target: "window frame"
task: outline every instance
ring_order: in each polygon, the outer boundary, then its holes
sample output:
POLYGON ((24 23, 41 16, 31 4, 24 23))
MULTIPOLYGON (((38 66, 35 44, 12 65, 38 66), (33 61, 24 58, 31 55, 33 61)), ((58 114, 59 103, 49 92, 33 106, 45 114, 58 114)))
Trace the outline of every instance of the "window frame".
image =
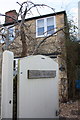
POLYGON ((53 18, 54 19, 53 24, 55 29, 54 30, 55 33, 56 29, 56 16, 49 16, 49 17, 41 18, 36 20, 36 37, 43 37, 51 35, 52 34, 48 34, 47 31, 47 25, 48 27, 47 23, 47 19, 49 18, 53 18), (43 18, 44 22, 44 35, 38 35, 38 20, 42 20, 43 18))

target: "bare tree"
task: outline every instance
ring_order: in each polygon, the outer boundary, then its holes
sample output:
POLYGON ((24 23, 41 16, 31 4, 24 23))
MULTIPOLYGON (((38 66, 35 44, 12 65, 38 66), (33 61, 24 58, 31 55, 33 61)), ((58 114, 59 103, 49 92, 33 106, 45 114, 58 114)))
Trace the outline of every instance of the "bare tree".
MULTIPOLYGON (((19 26, 19 30, 17 31, 17 35, 15 32, 15 36, 12 35, 14 39, 14 41, 10 41, 9 38, 10 35, 9 30, 10 27, 6 27, 2 26, 0 28, 1 28, 0 33, 1 37, 2 35, 1 40, 2 40, 4 41, 5 47, 4 49, 8 49, 9 46, 14 42, 15 42, 15 40, 19 35, 20 37, 20 38, 22 45, 22 51, 21 56, 24 57, 22 56, 27 56, 28 54, 28 42, 29 44, 31 43, 35 41, 36 41, 37 38, 36 38, 30 35, 33 34, 30 30, 30 26, 32 26, 27 23, 25 25, 25 19, 27 16, 28 15, 33 14, 32 10, 34 9, 32 8, 36 8, 37 11, 39 15, 41 15, 39 11, 39 8, 43 7, 47 7, 49 8, 54 12, 55 12, 54 8, 50 7, 50 6, 43 4, 36 4, 30 1, 25 1, 27 2, 23 2, 21 5, 18 1, 17 3, 19 4, 20 8, 18 14, 18 18, 21 17, 21 22, 17 22, 19 21, 13 18, 14 17, 6 16, 11 18, 15 21, 14 23, 11 27, 17 26, 17 25, 19 26), (27 34, 26 32, 27 30, 27 34)), ((35 44, 34 49, 32 54, 35 54, 37 50, 44 42, 48 40, 48 38, 54 35, 59 32, 64 30, 66 26, 63 27, 59 29, 57 29, 57 31, 52 34, 51 35, 44 38, 43 38, 42 42, 41 40, 38 44, 35 44)), ((7 15, 0 14, 1 16, 5 16, 7 15)), ((47 30, 46 32, 48 32, 47 30)), ((18 44, 19 46, 19 43, 18 44)))

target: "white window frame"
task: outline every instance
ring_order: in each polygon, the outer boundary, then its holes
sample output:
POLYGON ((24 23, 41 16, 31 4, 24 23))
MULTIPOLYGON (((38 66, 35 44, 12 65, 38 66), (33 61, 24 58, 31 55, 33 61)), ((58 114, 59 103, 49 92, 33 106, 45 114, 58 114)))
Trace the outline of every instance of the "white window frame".
POLYGON ((54 28, 54 33, 56 30, 56 17, 54 16, 50 16, 50 17, 41 18, 36 20, 36 37, 43 37, 51 35, 52 34, 47 34, 47 20, 48 18, 52 18, 53 17, 54 19, 54 23, 53 23, 55 30, 54 28), (38 35, 38 20, 42 20, 43 18, 44 22, 44 35, 38 35))

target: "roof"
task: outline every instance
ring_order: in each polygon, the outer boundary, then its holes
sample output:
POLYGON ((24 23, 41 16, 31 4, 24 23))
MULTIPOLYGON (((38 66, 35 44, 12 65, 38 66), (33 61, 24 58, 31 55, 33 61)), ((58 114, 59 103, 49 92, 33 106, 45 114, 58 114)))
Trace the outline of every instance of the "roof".
MULTIPOLYGON (((59 11, 61 12, 57 12, 49 14, 37 16, 25 19, 25 21, 34 20, 41 18, 52 16, 61 14, 65 14, 66 16, 66 11, 59 11)), ((14 22, 10 23, 6 23, 2 25, 5 26, 6 26, 14 24, 14 22)), ((21 20, 18 20, 18 22, 21 22, 21 20)))

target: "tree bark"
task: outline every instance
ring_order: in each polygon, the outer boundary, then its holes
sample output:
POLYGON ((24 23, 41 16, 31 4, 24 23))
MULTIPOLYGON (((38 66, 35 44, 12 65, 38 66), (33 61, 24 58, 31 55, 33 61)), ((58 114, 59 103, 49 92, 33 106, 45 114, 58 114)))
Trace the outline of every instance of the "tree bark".
POLYGON ((22 50, 21 57, 23 57, 27 56, 27 48, 26 37, 24 28, 21 24, 21 38, 22 46, 22 50))

